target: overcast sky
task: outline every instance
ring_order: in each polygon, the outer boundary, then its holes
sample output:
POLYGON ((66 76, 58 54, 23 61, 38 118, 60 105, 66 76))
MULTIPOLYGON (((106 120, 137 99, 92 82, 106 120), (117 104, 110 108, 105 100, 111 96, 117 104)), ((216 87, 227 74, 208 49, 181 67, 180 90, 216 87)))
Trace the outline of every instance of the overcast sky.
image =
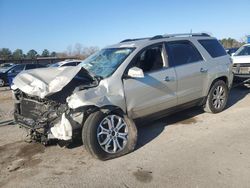
POLYGON ((75 43, 80 43, 86 46, 97 46, 101 48, 128 38, 144 37, 167 33, 181 33, 188 32, 192 29, 193 32, 209 32, 218 38, 231 37, 239 39, 250 33, 250 15, 249 17, 250 4, 249 0, 229 1, 231 0, 218 0, 200 1, 191 0, 187 1, 175 0, 170 1, 164 0, 88 0, 0 0, 0 48, 6 47, 12 50, 20 48, 26 52, 31 49, 36 49, 39 53, 46 48, 52 51, 65 51, 69 45, 74 46, 75 43))

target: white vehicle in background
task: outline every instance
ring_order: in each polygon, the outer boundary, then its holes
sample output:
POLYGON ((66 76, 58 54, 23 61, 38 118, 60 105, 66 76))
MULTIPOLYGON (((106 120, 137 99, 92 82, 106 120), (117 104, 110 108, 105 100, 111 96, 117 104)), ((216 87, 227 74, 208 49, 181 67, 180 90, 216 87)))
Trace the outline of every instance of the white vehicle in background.
POLYGON ((246 44, 241 47, 232 55, 233 63, 233 71, 235 78, 236 81, 243 81, 250 78, 250 44, 246 44))
POLYGON ((49 67, 56 67, 71 66, 76 66, 81 63, 81 60, 66 60, 62 61, 55 63, 49 65, 49 67))

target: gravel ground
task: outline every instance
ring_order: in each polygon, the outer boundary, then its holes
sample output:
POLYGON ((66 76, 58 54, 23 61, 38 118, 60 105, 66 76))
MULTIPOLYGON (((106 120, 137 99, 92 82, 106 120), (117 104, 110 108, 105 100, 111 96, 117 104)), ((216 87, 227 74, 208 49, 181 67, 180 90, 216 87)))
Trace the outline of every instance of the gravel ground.
POLYGON ((7 88, 1 88, 0 95, 0 187, 113 187, 181 187, 185 188, 192 187, 249 187, 250 183, 250 106, 249 108, 250 101, 249 88, 241 87, 232 90, 230 96, 228 107, 225 111, 219 114, 207 114, 196 108, 178 113, 172 116, 164 118, 139 128, 139 134, 138 147, 134 152, 122 157, 104 162, 96 160, 89 156, 83 147, 77 143, 70 148, 62 148, 58 146, 53 146, 45 147, 40 144, 34 143, 29 144, 22 141, 25 135, 18 126, 11 123, 13 108, 10 91, 4 90, 7 88))

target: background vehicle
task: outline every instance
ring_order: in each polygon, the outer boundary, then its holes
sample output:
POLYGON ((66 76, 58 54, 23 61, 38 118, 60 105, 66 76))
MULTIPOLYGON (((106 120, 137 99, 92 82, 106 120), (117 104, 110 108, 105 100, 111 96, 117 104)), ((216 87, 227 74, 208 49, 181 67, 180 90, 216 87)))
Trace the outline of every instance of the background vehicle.
POLYGON ((3 72, 0 73, 0 87, 4 86, 5 85, 11 85, 12 81, 13 78, 19 73, 24 70, 27 70, 36 68, 45 67, 44 65, 36 64, 16 64, 12 66, 8 69, 3 72))
POLYGON ((239 48, 227 48, 226 51, 230 56, 234 54, 239 48))
POLYGON ((72 66, 76 66, 81 63, 81 60, 67 60, 59 62, 53 64, 47 65, 50 67, 57 67, 72 66))
POLYGON ((14 65, 4 70, 1 70, 0 75, 0 87, 2 87, 6 85, 8 85, 8 72, 10 72, 10 70, 11 70, 17 66, 18 65, 14 65))
POLYGON ((15 79, 12 88, 17 101, 14 114, 16 122, 29 129, 31 138, 46 144, 50 139, 71 140, 80 135, 87 150, 95 157, 104 160, 121 156, 131 151, 135 148, 137 140, 137 131, 134 120, 146 121, 194 106, 202 106, 206 112, 219 113, 224 109, 227 103, 228 92, 232 84, 233 77, 231 60, 219 42, 206 34, 199 34, 159 35, 151 38, 135 39, 128 39, 104 49, 89 57, 76 67, 50 68, 33 71, 28 71, 24 74, 19 74, 15 79), (39 86, 29 83, 41 83, 39 86))
POLYGON ((0 64, 0 72, 4 72, 14 65, 14 63, 2 63, 4 64, 0 64))
POLYGON ((249 78, 250 78, 250 44, 245 44, 235 52, 236 53, 232 56, 233 62, 233 71, 235 78, 236 81, 243 81, 249 78))

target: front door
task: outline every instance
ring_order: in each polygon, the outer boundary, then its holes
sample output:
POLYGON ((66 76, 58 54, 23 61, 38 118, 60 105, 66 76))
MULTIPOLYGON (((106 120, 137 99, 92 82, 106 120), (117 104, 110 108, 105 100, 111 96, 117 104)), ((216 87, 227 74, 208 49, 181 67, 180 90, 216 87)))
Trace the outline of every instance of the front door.
POLYGON ((154 46, 149 47, 141 51, 132 62, 133 65, 142 69, 144 73, 144 78, 127 78, 123 80, 128 113, 130 117, 135 118, 142 117, 151 114, 159 112, 165 109, 170 108, 177 105, 177 97, 176 93, 177 85, 176 76, 174 68, 168 68, 166 65, 166 60, 165 49, 162 44, 159 44, 154 46))

